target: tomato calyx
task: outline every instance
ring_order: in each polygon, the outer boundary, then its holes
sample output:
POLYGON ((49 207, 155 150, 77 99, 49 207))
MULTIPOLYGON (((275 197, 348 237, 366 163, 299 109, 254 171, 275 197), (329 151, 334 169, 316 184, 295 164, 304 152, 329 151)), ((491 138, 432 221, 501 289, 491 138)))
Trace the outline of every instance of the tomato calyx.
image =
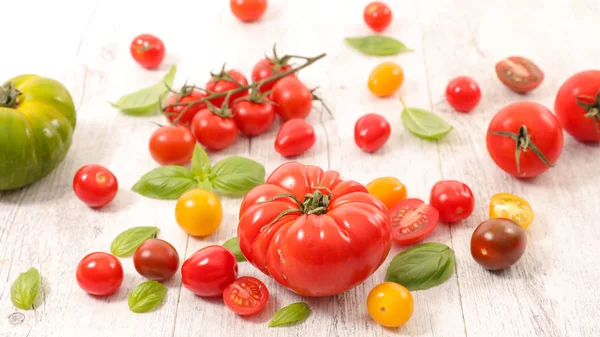
POLYGON ((238 87, 243 87, 245 86, 229 74, 229 70, 226 69, 226 64, 224 63, 219 73, 217 74, 216 74, 212 72, 210 74, 212 78, 213 81, 216 82, 220 80, 223 80, 230 81, 238 85, 238 87))
MULTIPOLYGON (((320 88, 318 86, 310 90, 312 97, 313 101, 318 101, 321 103, 322 107, 329 115, 329 116, 333 118, 333 115, 331 111, 325 103, 323 98, 314 93, 320 88)), ((321 110, 321 115, 323 111, 324 110, 321 110)))
POLYGON ((288 209, 282 212, 273 220, 262 228, 261 232, 278 221, 286 215, 291 213, 295 213, 320 215, 325 214, 332 197, 332 193, 330 189, 326 187, 315 187, 315 192, 306 194, 303 202, 294 195, 290 193, 282 193, 260 203, 265 203, 277 200, 283 198, 291 198, 300 206, 297 208, 288 209), (329 194, 324 194, 321 189, 325 190, 329 194))
POLYGON ((15 108, 18 104, 18 97, 21 93, 14 85, 13 83, 9 82, 0 87, 0 107, 15 108))
POLYGON ((494 132, 490 132, 490 134, 501 136, 508 137, 512 139, 516 142, 515 157, 517 167, 517 171, 519 175, 521 175, 520 168, 520 156, 521 152, 525 152, 530 149, 537 155, 540 160, 550 167, 555 166, 549 162, 539 148, 531 141, 531 137, 528 133, 526 125, 522 125, 519 129, 518 133, 514 133, 506 131, 494 132))
POLYGON ((600 134, 599 126, 598 126, 600 118, 600 90, 596 93, 596 97, 587 96, 585 95, 581 95, 576 97, 576 103, 587 111, 585 117, 591 118, 594 122, 595 130, 597 134, 600 134), (581 99, 585 99, 587 101, 591 101, 594 103, 587 103, 581 99))
POLYGON ((211 101, 206 101, 207 109, 212 113, 223 118, 233 118, 233 115, 231 110, 229 107, 229 103, 232 92, 230 91, 227 95, 220 109, 213 104, 209 102, 211 101))
POLYGON ((271 68, 276 74, 279 73, 281 68, 288 65, 289 61, 291 60, 293 56, 288 55, 284 55, 284 56, 280 58, 277 53, 276 49, 276 45, 274 43, 273 50, 273 56, 269 57, 265 55, 265 59, 274 65, 271 68))
POLYGON ((271 104, 275 105, 276 103, 267 98, 272 93, 272 89, 262 93, 260 91, 260 87, 263 83, 258 82, 251 85, 251 90, 250 95, 239 98, 233 102, 248 101, 254 103, 262 103, 271 104))

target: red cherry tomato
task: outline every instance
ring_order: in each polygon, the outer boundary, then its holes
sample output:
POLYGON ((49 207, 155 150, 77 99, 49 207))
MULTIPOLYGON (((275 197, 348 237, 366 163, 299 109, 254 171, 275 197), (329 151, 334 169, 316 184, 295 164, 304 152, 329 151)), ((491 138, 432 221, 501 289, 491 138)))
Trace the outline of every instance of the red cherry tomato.
POLYGON ((315 144, 316 140, 314 129, 310 124, 303 119, 298 118, 296 119, 291 119, 285 122, 281 127, 276 137, 274 146, 278 153, 287 158, 299 156, 307 151, 315 144))
POLYGON ((275 120, 276 114, 273 105, 265 102, 259 103, 246 100, 235 102, 232 110, 233 110, 234 119, 239 130, 244 134, 248 136, 255 136, 266 132, 271 126, 275 120))
POLYGON ((267 0, 230 0, 230 8, 232 12, 237 18, 243 22, 252 22, 258 20, 264 13, 266 9, 267 5, 267 0))
POLYGON ((558 161, 563 148, 563 134, 561 126, 557 118, 544 106, 536 102, 520 101, 508 105, 498 111, 489 124, 486 141, 489 154, 497 165, 506 172, 516 177, 524 178, 535 177, 546 171, 558 161))
POLYGON ((78 170, 75 175, 73 181, 73 191, 78 198, 87 205, 92 208, 100 208, 111 202, 115 197, 118 191, 118 182, 113 173, 103 166, 95 164, 91 164, 89 165, 85 165, 78 170))
POLYGON ((234 281, 233 283, 226 287, 223 293, 223 299, 228 308, 237 314, 244 316, 254 314, 262 310, 266 304, 269 298, 269 292, 263 282, 253 277, 247 276, 243 276, 234 281))
POLYGON ((430 205, 434 207, 438 210, 441 221, 448 223, 454 223, 468 218, 473 212, 475 203, 473 194, 470 188, 465 184, 461 182, 453 180, 444 180, 436 183, 433 187, 430 193, 430 205))
POLYGON ((359 148, 370 153, 374 152, 384 145, 390 137, 391 129, 389 122, 381 115, 373 113, 369 113, 364 115, 357 120, 355 124, 354 134, 355 142, 359 148))
POLYGON ((530 60, 520 56, 511 56, 497 63, 495 67, 496 73, 502 83, 514 92, 523 94, 531 91, 538 87, 542 82, 544 78, 544 74, 538 66, 530 60))
POLYGON ((238 271, 238 265, 235 255, 229 250, 221 246, 213 245, 201 249, 196 252, 185 261, 181 269, 183 285, 190 291, 195 294, 202 297, 209 297, 222 296, 224 289, 229 285, 234 282, 237 277, 238 271))
POLYGON ((165 55, 165 47, 162 41, 156 36, 149 34, 141 34, 134 38, 130 45, 130 52, 135 61, 143 67, 149 69, 157 68, 163 60, 165 55))
POLYGON ((430 205, 419 199, 413 198, 408 198, 396 204, 389 213, 392 221, 392 240, 396 243, 402 245, 409 245, 421 241, 430 235, 434 230, 437 225, 439 218, 439 211, 430 205))
POLYGON ((527 236, 524 228, 512 220, 501 218, 494 218, 482 222, 475 230, 472 235, 471 242, 471 254, 475 261, 486 269, 491 270, 498 270, 505 269, 516 263, 521 257, 525 251, 527 243, 527 236))
POLYGON ((392 13, 390 8, 383 2, 376 1, 370 3, 365 7, 363 15, 365 23, 372 29, 377 32, 381 32, 388 27, 392 19, 392 13))
MULTIPOLYGON (((279 62, 274 63, 267 59, 262 59, 253 67, 251 77, 253 82, 255 83, 270 77, 274 75, 288 71, 292 69, 292 67, 286 64, 279 62)), ((266 92, 272 89, 275 84, 279 81, 279 79, 267 82, 261 85, 259 91, 262 92, 266 92)), ((295 76, 295 73, 285 76, 295 76)), ((277 58, 276 61, 280 61, 277 58)))
POLYGON ((287 76, 281 79, 274 85, 271 97, 272 100, 275 104, 275 110, 284 121, 294 118, 305 118, 311 113, 313 97, 311 91, 301 82, 295 77, 291 76, 287 76))
POLYGON ((481 98, 481 91, 476 81, 469 77, 465 76, 461 76, 450 81, 446 89, 446 98, 449 104, 458 112, 469 112, 478 104, 481 98))
MULTIPOLYGON (((207 91, 217 93, 222 93, 239 88, 240 85, 244 86, 249 84, 246 78, 240 71, 232 70, 226 71, 222 68, 221 74, 213 75, 205 87, 207 91)), ((247 89, 232 95, 229 100, 229 107, 237 99, 247 95, 249 90, 247 89)), ((227 96, 222 96, 212 99, 210 102, 217 107, 221 107, 227 96)))
POLYGON ((110 254, 102 252, 94 252, 84 257, 78 264, 76 272, 76 280, 81 289, 92 295, 99 296, 107 296, 116 292, 122 284, 124 274, 122 266, 119 260, 114 256, 110 254))
MULTIPOLYGON (((170 107, 165 110, 168 119, 173 123, 180 125, 189 127, 192 120, 196 113, 205 108, 206 108, 206 103, 198 103, 187 108, 187 105, 179 105, 170 107), (183 112, 186 108, 185 112, 183 112)), ((164 106, 168 106, 176 103, 180 104, 194 102, 209 96, 198 89, 192 89, 190 93, 186 94, 178 95, 174 93, 170 94, 165 101, 164 106)), ((189 89, 184 88, 181 92, 184 92, 189 89)))
POLYGON ((238 134, 238 129, 233 117, 222 117, 212 112, 208 109, 203 109, 195 115, 192 121, 191 129, 198 142, 210 150, 218 151, 228 147, 234 143, 238 134))
POLYGON ((173 276, 179 267, 179 256, 175 248, 169 243, 160 239, 153 238, 145 241, 138 247, 134 254, 133 259, 135 269, 140 275, 150 280, 164 281, 167 280, 173 276))
POLYGON ((183 126, 172 126, 163 126, 154 131, 150 138, 149 145, 150 154, 155 161, 162 165, 184 165, 189 163, 192 157, 196 141, 191 131, 183 126))
POLYGON ((556 96, 554 108, 554 111, 565 131, 578 140, 584 142, 596 142, 600 141, 600 70, 587 70, 575 74, 568 78, 561 86, 556 96))

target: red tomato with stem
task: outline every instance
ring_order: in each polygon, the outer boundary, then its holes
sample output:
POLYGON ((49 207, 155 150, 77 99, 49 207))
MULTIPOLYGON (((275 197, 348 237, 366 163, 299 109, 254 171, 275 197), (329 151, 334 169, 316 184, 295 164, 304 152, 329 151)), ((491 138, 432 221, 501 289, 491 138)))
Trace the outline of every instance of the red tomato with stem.
POLYGON ((285 121, 295 118, 306 118, 311 112, 313 100, 313 94, 302 82, 295 77, 291 76, 286 76, 278 81, 274 86, 270 97, 275 104, 275 109, 278 115, 285 121))
POLYGON ((501 82, 514 92, 524 94, 533 90, 541 84, 545 76, 542 70, 534 63, 529 59, 519 56, 511 56, 499 62, 495 65, 495 71, 501 82))
POLYGON ((475 108, 475 107, 479 102, 481 98, 481 92, 479 86, 475 80, 466 76, 461 76, 450 81, 446 89, 446 98, 449 104, 458 112, 468 112, 475 108))
POLYGON ((450 223, 454 223, 468 218, 472 213, 474 209, 475 203, 473 194, 470 188, 464 183, 454 180, 444 180, 436 183, 432 188, 430 194, 430 205, 436 208, 439 212, 439 217, 443 222, 450 223))
POLYGON ((392 222, 392 240, 396 243, 402 245, 410 245, 422 241, 432 233, 438 224, 439 216, 439 211, 435 208, 421 200, 416 198, 409 198, 400 202, 390 210, 389 214, 392 222))
POLYGON ((554 111, 565 131, 578 140, 582 142, 596 142, 600 141, 600 70, 587 70, 575 74, 568 78, 561 86, 556 96, 555 100, 554 111))
POLYGON ((124 275, 122 265, 118 259, 113 255, 102 252, 95 252, 85 256, 79 263, 76 270, 76 280, 81 289, 91 295, 100 296, 107 296, 113 294, 118 290, 122 283, 124 275))
POLYGON ((160 239, 153 238, 145 241, 136 249, 133 258, 134 266, 137 272, 142 276, 150 280, 164 281, 167 280, 173 276, 179 267, 179 256, 175 248, 169 243, 160 239))
POLYGON ((561 154, 563 147, 563 131, 558 119, 545 107, 539 103, 528 101, 520 101, 508 105, 498 111, 489 124, 486 141, 488 152, 496 164, 504 171, 516 177, 523 178, 536 177, 555 165, 561 154))
MULTIPOLYGON (((287 59, 279 59, 274 50, 274 57, 271 59, 266 58, 258 62, 252 69, 251 78, 254 83, 261 81, 275 75, 291 70, 293 68, 287 64, 287 59)), ((266 92, 272 89, 275 84, 280 80, 278 79, 269 81, 261 85, 259 89, 260 92, 266 92)), ((293 73, 287 76, 295 77, 295 73, 293 73)))
POLYGON ((154 69, 158 67, 163 60, 165 55, 165 47, 162 41, 156 36, 149 34, 141 34, 134 38, 130 45, 130 52, 135 61, 143 67, 147 69, 154 69))
POLYGON ((76 173, 73 180, 73 191, 78 198, 87 205, 92 208, 100 208, 111 202, 115 197, 118 191, 118 181, 112 172, 102 165, 90 164, 81 167, 76 173))
POLYGON ((224 289, 236 280, 238 272, 238 264, 235 256, 229 249, 216 245, 211 245, 203 248, 197 251, 184 262, 181 269, 183 285, 190 291, 195 294, 202 297, 211 297, 222 296, 224 289))
POLYGON ((154 131, 150 138, 149 145, 150 154, 155 161, 162 165, 184 165, 189 163, 192 157, 196 141, 191 131, 183 126, 177 126, 172 125, 161 127, 154 131))
POLYGON ((276 137, 274 146, 276 151, 284 157, 289 158, 298 156, 309 150, 316 143, 316 136, 313 127, 303 119, 299 118, 295 118, 287 121, 282 125, 276 137))
POLYGON ((250 263, 285 287, 303 296, 328 296, 344 292, 360 284, 383 264, 391 248, 390 219, 385 205, 374 196, 368 193, 366 188, 358 182, 342 180, 337 171, 323 171, 320 167, 293 162, 287 162, 277 168, 268 178, 265 184, 257 186, 247 193, 241 204, 238 235, 241 251, 250 263))
POLYGON ((265 94, 260 94, 254 89, 249 97, 245 97, 235 102, 233 106, 233 113, 234 119, 239 130, 244 134, 248 136, 255 136, 264 133, 269 129, 275 120, 276 114, 273 106, 270 101, 265 100, 265 94))
POLYGON ((355 142, 359 148, 370 153, 374 152, 383 146, 389 138, 391 134, 391 127, 388 121, 381 115, 373 113, 369 113, 364 115, 357 120, 355 124, 354 135, 355 142))
POLYGON ((375 1, 370 3, 365 7, 363 15, 365 23, 372 29, 376 32, 380 32, 384 30, 388 27, 391 22, 392 18, 392 11, 384 2, 375 1))
POLYGON ((253 277, 247 276, 243 276, 234 281, 233 283, 226 287, 223 293, 223 299, 228 308, 237 314, 242 316, 255 314, 262 310, 266 304, 269 298, 269 292, 263 282, 253 277))
POLYGON ((226 109, 218 109, 213 106, 198 112, 192 121, 191 130, 198 142, 209 150, 218 151, 227 148, 235 142, 238 134, 238 128, 232 115, 230 110, 224 105, 226 109))
POLYGON ((252 22, 258 20, 264 13, 267 7, 267 0, 230 0, 230 8, 232 12, 237 18, 243 22, 252 22))
MULTIPOLYGON (((248 84, 246 77, 240 72, 234 69, 226 71, 224 65, 219 74, 211 74, 211 78, 206 86, 206 90, 212 93, 225 93, 229 91, 237 89, 248 84)), ((248 95, 248 88, 239 92, 232 94, 228 102, 229 106, 236 100, 244 96, 248 95)), ((209 102, 220 108, 223 104, 227 96, 215 97, 209 102)))
POLYGON ((171 93, 165 101, 164 106, 169 108, 165 108, 165 113, 170 122, 177 125, 180 125, 189 127, 192 120, 196 113, 207 107, 205 102, 192 105, 188 107, 189 103, 200 100, 208 96, 208 95, 198 89, 194 89, 191 87, 185 87, 181 89, 181 94, 171 93), (173 104, 181 104, 183 105, 175 105, 173 104), (167 107, 171 105, 175 106, 167 107))

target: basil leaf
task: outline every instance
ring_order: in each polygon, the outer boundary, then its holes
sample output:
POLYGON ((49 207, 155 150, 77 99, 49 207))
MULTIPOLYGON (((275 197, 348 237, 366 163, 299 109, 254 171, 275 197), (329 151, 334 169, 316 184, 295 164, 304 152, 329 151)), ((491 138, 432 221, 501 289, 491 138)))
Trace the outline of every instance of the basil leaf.
POLYGON ((289 305, 278 310, 269 323, 269 327, 274 327, 279 326, 286 325, 300 321, 304 319, 310 315, 310 310, 307 304, 303 302, 297 302, 289 305))
POLYGON ((163 285, 156 281, 146 281, 135 287, 130 293, 128 297, 128 305, 131 311, 137 313, 146 313, 156 308, 163 302, 167 292, 167 288, 163 285))
POLYGON ((176 66, 172 65, 168 73, 164 77, 162 81, 153 85, 128 94, 120 98, 114 103, 110 102, 110 104, 122 111, 123 113, 133 115, 141 115, 156 111, 161 96, 168 92, 168 87, 172 87, 176 73, 176 66))
POLYGON ((31 308, 38 295, 41 282, 41 278, 39 272, 36 268, 31 268, 28 270, 20 274, 11 286, 11 301, 16 307, 23 310, 27 310, 31 308))
POLYGON ((170 165, 156 168, 142 176, 135 184, 132 188, 132 190, 144 196, 151 198, 167 200, 174 200, 181 196, 183 193, 196 186, 198 182, 195 178, 194 174, 188 169, 182 166, 170 165))
POLYGON ((386 272, 385 281, 391 281, 402 285, 409 290, 424 290, 439 285, 448 279, 454 270, 455 260, 454 252, 445 244, 437 243, 426 243, 418 244, 400 253, 393 258, 386 272))
POLYGON ((126 230, 119 234, 111 243, 110 250, 113 255, 120 257, 124 257, 131 254, 145 241, 151 238, 154 238, 159 231, 159 227, 143 226, 136 227, 133 227, 126 230))
POLYGON ((191 164, 191 170, 193 174, 201 179, 203 179, 210 173, 211 165, 210 159, 207 154, 205 150, 200 146, 197 143, 192 157, 191 164))
POLYGON ((238 262, 242 262, 247 261, 247 260, 241 251, 237 237, 235 237, 228 239, 224 244, 223 242, 223 247, 224 247, 230 250, 235 255, 238 262))
POLYGON ((207 179, 200 181, 197 185, 198 188, 211 192, 212 192, 213 188, 212 183, 207 179))
POLYGON ((263 165, 253 160, 237 156, 231 156, 215 164, 211 171, 211 181, 214 188, 223 193, 234 195, 243 195, 251 189, 256 186, 264 183, 265 179, 265 169, 263 165))
POLYGON ((400 41, 395 38, 377 35, 372 36, 354 37, 345 38, 346 43, 353 48, 367 55, 384 56, 388 56, 406 52, 412 52, 413 50, 409 48, 400 41))
POLYGON ((428 111, 416 108, 408 107, 402 102, 404 106, 404 110, 402 112, 401 119, 405 127, 413 134, 423 139, 432 140, 436 140, 442 138, 454 128, 440 117, 428 111))

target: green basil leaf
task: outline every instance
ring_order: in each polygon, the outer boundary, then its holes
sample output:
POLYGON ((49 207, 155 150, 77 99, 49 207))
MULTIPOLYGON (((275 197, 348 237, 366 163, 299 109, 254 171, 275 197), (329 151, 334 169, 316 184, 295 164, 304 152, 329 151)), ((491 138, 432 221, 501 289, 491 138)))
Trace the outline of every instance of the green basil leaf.
POLYGON ((436 140, 442 138, 451 131, 453 127, 440 117, 428 111, 412 107, 408 107, 402 102, 404 106, 401 117, 401 119, 405 127, 413 134, 423 139, 432 140, 436 140))
POLYGON ((28 270, 20 274, 11 286, 11 301, 16 307, 23 310, 27 310, 31 308, 38 295, 41 283, 41 278, 39 272, 36 268, 31 268, 28 270))
POLYGON ((193 174, 201 179, 203 179, 210 173, 211 165, 210 159, 205 150, 199 145, 197 143, 192 157, 191 164, 191 170, 193 174))
POLYGON ((161 97, 169 90, 168 87, 171 87, 174 81, 176 73, 176 66, 172 65, 168 73, 164 77, 162 81, 153 85, 128 94, 120 98, 114 103, 109 103, 126 114, 137 115, 141 115, 156 111, 161 97))
POLYGON ((170 165, 156 168, 142 176, 135 184, 132 188, 132 190, 142 195, 150 198, 168 200, 174 200, 180 197, 182 194, 196 186, 198 182, 192 172, 188 169, 182 166, 170 165))
POLYGON ((234 237, 227 240, 227 241, 223 243, 223 247, 224 247, 230 250, 235 255, 238 262, 242 262, 247 261, 247 260, 241 251, 237 237, 234 237))
POLYGON ((310 310, 307 304, 303 302, 297 302, 289 305, 278 310, 269 323, 269 327, 273 327, 286 325, 300 321, 304 319, 310 315, 310 310))
POLYGON ((213 188, 213 186, 209 179, 206 179, 201 181, 197 184, 197 188, 199 188, 207 191, 212 192, 213 188))
POLYGON ((146 281, 137 286, 129 293, 128 300, 128 305, 131 311, 137 313, 145 313, 157 308, 164 300, 168 289, 163 285, 156 281, 146 281))
POLYGON ((139 226, 137 227, 133 227, 126 230, 119 234, 111 243, 110 250, 113 255, 120 257, 124 257, 130 255, 145 241, 156 236, 159 231, 159 227, 145 226, 139 226))
POLYGON ((386 273, 385 280, 401 284, 409 290, 424 290, 439 285, 448 279, 454 271, 455 259, 454 252, 447 245, 439 243, 432 242, 426 243, 418 244, 396 255, 391 261, 386 273))
POLYGON ((231 156, 215 164, 211 171, 211 181, 214 188, 220 192, 233 195, 242 195, 246 193, 254 187, 264 183, 265 179, 265 169, 263 165, 253 160, 247 158, 236 156, 231 156))
POLYGON ((395 38, 377 35, 371 36, 353 37, 345 38, 346 43, 353 48, 367 55, 382 56, 388 56, 406 52, 412 52, 413 50, 409 48, 400 41, 395 38))

